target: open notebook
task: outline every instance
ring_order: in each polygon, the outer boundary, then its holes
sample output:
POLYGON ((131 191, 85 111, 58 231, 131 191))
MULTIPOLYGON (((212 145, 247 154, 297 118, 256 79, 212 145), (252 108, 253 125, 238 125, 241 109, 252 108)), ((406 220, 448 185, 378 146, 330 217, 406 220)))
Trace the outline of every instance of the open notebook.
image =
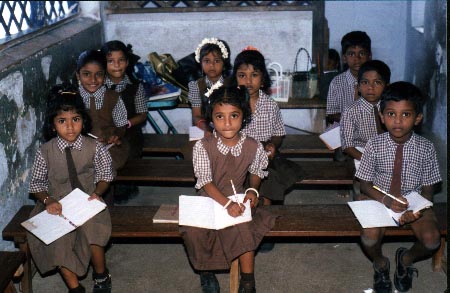
MULTIPOLYGON (((398 222, 403 213, 395 213, 390 209, 385 207, 385 205, 375 200, 364 200, 360 201, 347 202, 348 204, 357 218, 363 228, 398 226, 398 222)), ((416 213, 422 210, 433 206, 433 202, 429 201, 416 192, 412 192, 405 196, 409 204, 408 209, 416 213)))
MULTIPOLYGON (((179 195, 179 225, 219 230, 220 229, 252 220, 250 204, 250 200, 244 204, 245 208, 243 215, 236 217, 231 217, 226 209, 212 198, 203 196, 195 196, 179 195)), ((235 198, 235 195, 227 197, 234 201, 238 200, 241 204, 245 196, 244 194, 237 194, 235 198)))
POLYGON ((89 195, 77 188, 59 201, 62 206, 62 215, 54 215, 50 214, 45 210, 20 224, 47 245, 77 228, 82 225, 97 214, 106 208, 106 204, 98 200, 94 200, 88 201, 89 195))

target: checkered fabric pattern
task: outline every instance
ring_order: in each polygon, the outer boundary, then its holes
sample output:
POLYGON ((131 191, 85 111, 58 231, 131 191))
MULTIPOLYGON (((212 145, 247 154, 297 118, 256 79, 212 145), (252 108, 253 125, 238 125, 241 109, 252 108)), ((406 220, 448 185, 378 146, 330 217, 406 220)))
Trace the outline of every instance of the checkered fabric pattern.
MULTIPOLYGON (((188 99, 191 104, 191 107, 197 107, 197 108, 201 107, 202 103, 201 95, 200 92, 197 81, 192 81, 188 83, 188 99)), ((207 88, 212 88, 210 87, 214 84, 205 76, 205 80, 206 82, 207 88)), ((224 79, 222 75, 219 80, 222 84, 224 83, 224 79)))
POLYGON ((355 87, 357 84, 357 80, 351 73, 349 69, 348 70, 336 76, 330 83, 329 88, 327 99, 327 103, 326 114, 328 115, 330 114, 343 113, 348 106, 354 102, 355 98, 355 87))
MULTIPOLYGON (((136 113, 146 113, 147 111, 146 98, 144 88, 141 82, 140 84, 139 82, 134 101, 136 113)), ((128 75, 125 74, 122 80, 117 84, 115 84, 111 81, 109 77, 106 77, 105 82, 107 88, 111 88, 114 84, 115 85, 115 91, 120 94, 120 93, 126 89, 127 85, 133 84, 132 83, 129 78, 128 75)))

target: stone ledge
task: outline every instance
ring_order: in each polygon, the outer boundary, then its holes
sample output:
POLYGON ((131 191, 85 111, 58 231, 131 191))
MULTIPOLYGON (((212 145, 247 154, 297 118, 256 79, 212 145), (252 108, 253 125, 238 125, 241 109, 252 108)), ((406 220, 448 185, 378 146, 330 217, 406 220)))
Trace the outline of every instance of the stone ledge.
POLYGON ((43 29, 41 33, 29 37, 25 36, 23 41, 6 48, 0 52, 1 56, 0 61, 0 73, 5 71, 16 65, 20 64, 26 59, 46 49, 56 45, 75 36, 76 35, 88 29, 97 25, 101 25, 101 22, 90 18, 76 17, 58 26, 43 29))

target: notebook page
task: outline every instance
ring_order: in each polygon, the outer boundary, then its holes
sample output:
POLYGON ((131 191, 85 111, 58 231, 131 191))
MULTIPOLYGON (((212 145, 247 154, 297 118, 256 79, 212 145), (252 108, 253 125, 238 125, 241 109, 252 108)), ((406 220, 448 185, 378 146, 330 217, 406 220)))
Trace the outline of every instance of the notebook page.
POLYGON ((360 201, 347 202, 348 204, 357 218, 363 228, 384 227, 397 226, 396 222, 392 218, 387 209, 383 204, 377 201, 373 200, 364 200, 360 201))
POLYGON ((240 223, 247 222, 252 220, 251 212, 250 201, 243 203, 243 200, 246 194, 237 194, 236 197, 234 195, 227 197, 235 202, 237 197, 237 200, 245 206, 244 212, 241 216, 235 217, 230 216, 227 210, 222 206, 215 201, 215 229, 219 230, 229 226, 235 225, 240 223))
POLYGON ((179 195, 179 225, 184 226, 192 226, 196 227, 212 229, 214 226, 214 209, 213 204, 214 200, 208 197, 202 196, 197 196, 179 195))

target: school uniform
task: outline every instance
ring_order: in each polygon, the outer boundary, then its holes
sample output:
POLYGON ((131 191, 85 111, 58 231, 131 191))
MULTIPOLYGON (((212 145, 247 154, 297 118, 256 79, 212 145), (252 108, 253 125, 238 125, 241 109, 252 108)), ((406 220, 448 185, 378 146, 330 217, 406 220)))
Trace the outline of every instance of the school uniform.
MULTIPOLYGON (((90 244, 104 246, 108 243, 111 233, 111 221, 108 208, 92 218, 80 227, 47 245, 27 231, 27 237, 32 257, 37 267, 42 274, 61 266, 65 267, 79 276, 86 274, 91 257, 90 244)), ((34 193, 47 191, 50 197, 59 201, 72 191, 66 157, 65 148, 69 146, 67 142, 57 137, 44 144, 37 152, 32 171, 29 192, 34 193)), ((71 153, 74 161, 78 179, 82 186, 82 190, 89 195, 93 193, 97 182, 102 181, 111 182, 114 178, 111 157, 104 147, 93 139, 80 135, 72 145, 71 153)), ((29 217, 31 217, 45 210, 45 205, 38 200, 29 217)))
MULTIPOLYGON (((435 149, 433 145, 430 141, 423 137, 413 133, 410 139, 404 144, 403 153, 403 159, 401 177, 401 195, 404 196, 413 190, 421 194, 422 186, 428 186, 442 181, 439 171, 439 167, 435 149)), ((386 132, 369 140, 366 146, 361 160, 361 164, 355 176, 362 180, 369 181, 383 190, 389 191, 393 175, 395 155, 398 144, 393 141, 388 132, 386 132)))
MULTIPOLYGON (((263 178, 266 174, 267 157, 261 144, 243 133, 237 145, 231 147, 225 146, 214 132, 214 135, 204 138, 195 144, 193 154, 194 173, 197 179, 196 187, 199 195, 208 196, 202 187, 208 183, 213 182, 224 195, 228 196, 234 194, 229 180, 233 180, 237 193, 244 193, 246 178, 249 172, 263 178)), ((270 231, 275 223, 275 217, 262 208, 254 208, 252 212, 252 221, 232 226, 219 230, 215 230, 184 226, 180 226, 180 231, 183 237, 189 259, 193 267, 198 270, 220 270, 229 269, 232 261, 244 253, 256 250, 266 232, 270 231)))
MULTIPOLYGON (((345 148, 354 147, 363 153, 367 141, 378 134, 377 130, 376 119, 380 119, 374 116, 374 106, 362 97, 352 103, 342 114, 340 124, 340 131, 342 148, 345 152, 345 148)), ((358 168, 360 161, 355 159, 355 167, 358 168)), ((375 105, 379 112, 380 101, 375 105)))
POLYGON ((129 148, 129 144, 127 140, 122 139, 125 134, 125 127, 128 123, 127 118, 127 112, 123 101, 116 92, 108 89, 104 86, 100 87, 96 92, 92 94, 87 92, 81 85, 79 91, 85 105, 89 112, 92 122, 92 128, 91 133, 96 136, 105 140, 114 135, 117 135, 121 140, 121 145, 115 145, 109 149, 113 162, 113 167, 115 172, 124 166, 128 158, 129 148))
MULTIPOLYGON (((250 123, 245 126, 241 131, 260 142, 267 142, 274 136, 286 136, 282 115, 277 103, 266 94, 260 91, 258 100, 257 100, 254 113, 252 113, 250 123)), ((298 165, 291 161, 276 156, 269 164, 269 175, 261 182, 260 191, 261 196, 274 200, 284 200, 285 191, 293 185, 302 175, 302 170, 298 165)))
POLYGON ((339 113, 343 113, 348 106, 354 102, 355 98, 355 88, 357 85, 357 80, 351 73, 349 69, 344 72, 338 75, 331 81, 328 92, 327 100, 326 115, 334 114, 339 113))
MULTIPOLYGON (((106 87, 117 92, 124 103, 127 113, 127 120, 129 120, 138 114, 145 113, 147 112, 146 98, 144 88, 142 83, 133 83, 126 74, 125 74, 122 80, 118 83, 114 84, 109 77, 106 77, 105 82, 106 87)), ((127 128, 125 133, 124 140, 127 140, 130 146, 128 158, 139 158, 141 157, 144 140, 142 129, 142 125, 134 125, 130 128, 127 128)))

